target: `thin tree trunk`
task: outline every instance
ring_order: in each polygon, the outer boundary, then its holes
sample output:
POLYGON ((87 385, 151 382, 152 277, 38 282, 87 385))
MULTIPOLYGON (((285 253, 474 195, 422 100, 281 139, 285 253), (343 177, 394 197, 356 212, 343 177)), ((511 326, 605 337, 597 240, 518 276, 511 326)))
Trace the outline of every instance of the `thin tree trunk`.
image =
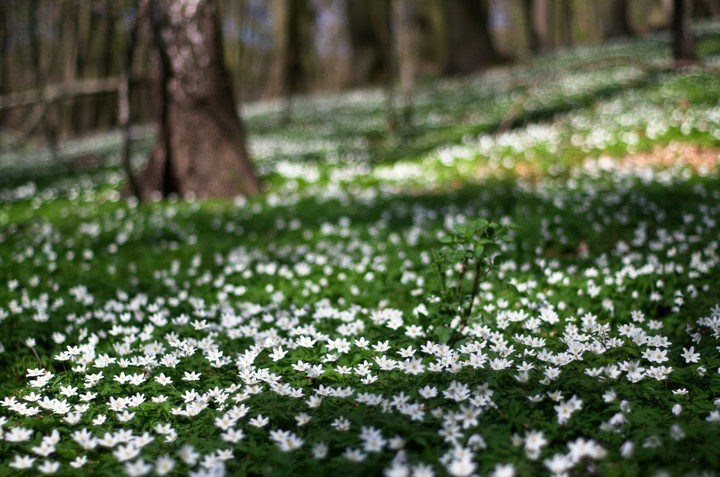
MULTIPOLYGON (((113 46, 117 39, 118 32, 115 27, 116 23, 117 3, 113 0, 106 0, 105 5, 105 27, 103 41, 103 47, 101 52, 102 58, 100 72, 100 77, 105 78, 109 78, 113 73, 113 68, 115 53, 113 46)), ((97 98, 94 118, 93 123, 94 127, 106 127, 112 125, 115 119, 113 114, 117 105, 109 95, 102 95, 97 98)), ((131 29, 137 29, 137 25, 134 23, 131 29)), ((137 7, 135 13, 137 16, 137 7)))
POLYGON ((677 65, 684 65, 692 62, 696 59, 695 52, 694 40, 691 28, 691 24, 693 8, 692 0, 673 0, 673 56, 677 65))
POLYGON ((412 122, 413 102, 412 94, 413 90, 415 70, 415 60, 412 46, 416 43, 413 28, 413 7, 409 0, 393 0, 392 11, 393 24, 395 32, 394 50, 401 96, 402 100, 400 117, 403 129, 410 127, 412 122))
POLYGON ((530 52, 534 55, 546 52, 550 49, 549 10, 548 0, 524 0, 523 9, 527 31, 528 43, 530 52))
POLYGON ((270 14, 272 20, 273 28, 272 41, 273 39, 272 60, 270 71, 270 75, 263 96, 267 98, 279 97, 286 89, 285 81, 287 76, 286 70, 289 44, 289 30, 288 25, 290 22, 290 2, 293 0, 270 0, 269 4, 270 14))
POLYGON ((350 79, 350 86, 355 87, 371 84, 375 85, 386 84, 392 76, 392 44, 390 27, 391 17, 390 0, 347 0, 346 9, 349 41, 352 52, 350 79))
POLYGON ((488 26, 488 2, 475 0, 446 0, 446 19, 448 27, 448 62, 445 68, 446 74, 467 74, 501 62, 502 60, 495 48, 488 26))
POLYGON ((229 78, 224 66, 220 30, 215 3, 211 0, 149 0, 154 46, 160 58, 160 111, 158 129, 158 141, 148 164, 139 181, 143 197, 164 196, 176 193, 182 196, 192 195, 202 198, 258 193, 259 186, 245 147, 243 130, 238 116, 229 78))
POLYGON ((572 4, 572 0, 561 0, 561 43, 563 47, 571 47, 573 44, 573 29, 574 17, 572 4))
POLYGON ((604 31, 604 37, 607 38, 628 37, 634 35, 628 20, 628 0, 609 0, 609 16, 604 31))
MULTIPOLYGON (((7 46, 8 28, 7 22, 8 14, 5 2, 0 2, 0 96, 4 95, 8 89, 7 85, 8 81, 7 68, 8 63, 7 58, 8 54, 8 50, 7 46)), ((0 134, 0 149, 4 149, 5 145, 3 139, 5 134, 0 134)), ((0 124, 5 124, 5 114, 0 110, 0 124)))
POLYGON ((720 18, 720 0, 704 0, 703 2, 711 17, 720 18))
POLYGON ((139 7, 139 1, 134 2, 136 17, 130 29, 125 55, 124 68, 118 90, 118 122, 121 132, 122 137, 121 148, 121 164, 127 178, 129 187, 132 193, 139 201, 143 200, 142 192, 139 184, 132 170, 131 155, 131 147, 130 126, 131 122, 130 107, 130 90, 132 79, 133 61, 135 53, 141 13, 139 7))

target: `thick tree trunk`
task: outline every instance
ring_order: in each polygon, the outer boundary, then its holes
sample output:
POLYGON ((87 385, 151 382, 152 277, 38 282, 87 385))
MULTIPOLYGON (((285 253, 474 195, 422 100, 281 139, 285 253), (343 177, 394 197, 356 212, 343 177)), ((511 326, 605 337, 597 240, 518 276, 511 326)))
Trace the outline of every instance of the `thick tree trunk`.
POLYGON ((629 24, 628 17, 628 0, 610 0, 609 5, 609 16, 604 31, 604 38, 610 38, 625 37, 632 36, 633 32, 629 24))
POLYGON ((371 84, 375 85, 384 84, 392 78, 392 39, 390 26, 391 18, 391 2, 387 0, 347 0, 346 9, 349 40, 352 53, 350 80, 350 86, 355 87, 371 84))
POLYGON ((149 162, 139 179, 139 186, 143 196, 178 194, 182 196, 193 195, 202 198, 253 194, 258 191, 258 183, 244 143, 244 133, 236 111, 236 105, 224 65, 216 6, 212 0, 149 0, 155 49, 160 59, 160 115, 158 127, 158 140, 149 162))
POLYGON ((692 0, 673 0, 673 18, 672 22, 673 32, 673 56, 676 63, 680 65, 689 63, 696 59, 693 35, 691 29, 691 22, 693 14, 693 4, 692 0))

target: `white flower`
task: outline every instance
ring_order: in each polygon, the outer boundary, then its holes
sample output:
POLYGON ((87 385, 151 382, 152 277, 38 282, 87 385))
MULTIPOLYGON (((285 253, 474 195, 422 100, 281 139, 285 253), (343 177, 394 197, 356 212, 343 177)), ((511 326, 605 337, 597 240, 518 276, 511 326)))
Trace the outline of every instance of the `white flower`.
POLYGON ((9 467, 20 469, 27 469, 32 468, 35 458, 28 456, 15 455, 15 459, 9 465, 9 467))
POLYGON ((185 445, 181 447, 179 452, 179 456, 184 463, 190 466, 194 466, 197 462, 200 455, 195 451, 193 446, 189 445, 185 445))
POLYGON ((555 454, 552 458, 544 460, 543 463, 547 469, 555 475, 565 475, 567 471, 572 468, 573 464, 569 457, 568 457, 563 454, 555 454))
POLYGON ((255 417, 250 419, 248 422, 251 425, 255 427, 261 428, 268 424, 270 421, 270 419, 259 414, 255 417))
POLYGON ((282 359, 287 353, 282 347, 275 347, 270 355, 270 358, 275 362, 276 362, 282 359))
POLYGON ((489 477, 515 477, 516 471, 512 464, 498 464, 491 473, 489 477))
POLYGON ((720 422, 720 411, 714 410, 710 412, 710 413, 706 419, 707 422, 711 422, 715 423, 716 422, 720 422))
POLYGON ((85 465, 87 463, 88 459, 87 455, 83 455, 78 457, 72 461, 70 463, 71 467, 78 469, 85 465))
POLYGON ((336 418, 330 425, 338 431, 342 432, 346 431, 350 429, 351 424, 349 420, 343 417, 339 417, 341 418, 336 418))
POLYGON ((700 354, 695 352, 694 347, 695 346, 691 346, 689 349, 683 348, 683 353, 682 355, 685 360, 687 364, 699 362, 700 358, 700 354))
POLYGON ((244 439, 245 435, 244 430, 231 428, 221 434, 222 440, 228 442, 235 444, 239 442, 244 439))
POLYGON ((292 451, 297 449, 301 447, 304 441, 297 436, 297 435, 290 431, 284 430, 275 430, 270 432, 269 437, 277 444, 281 451, 286 452, 292 451))
POLYGON ((534 460, 538 458, 543 447, 547 444, 547 440, 546 440, 542 431, 531 431, 526 434, 524 441, 524 449, 529 459, 534 460))
POLYGON ((56 473, 60 466, 60 462, 45 460, 42 465, 37 468, 42 473, 47 475, 56 473))
POLYGON ((185 381, 197 381, 201 378, 201 374, 197 372, 184 372, 184 376, 182 379, 185 381))
POLYGON ((342 455, 346 459, 352 462, 356 462, 356 463, 364 461, 367 455, 360 450, 351 448, 346 448, 342 455))
POLYGON ((168 474, 174 469, 175 465, 175 461, 170 457, 166 455, 158 457, 155 463, 155 473, 158 475, 163 476, 168 474))
POLYGON ((633 455, 634 449, 634 445, 633 441, 628 440, 621 446, 620 451, 621 455, 625 458, 629 458, 633 455))
POLYGON ((127 475, 131 477, 137 477, 147 475, 152 469, 152 465, 148 464, 142 459, 137 460, 139 461, 125 463, 124 468, 127 475))
POLYGON ((429 385, 427 385, 422 388, 418 390, 418 392, 422 397, 426 399, 430 399, 436 397, 438 393, 438 389, 429 385))
POLYGON ((119 445, 115 451, 113 451, 113 455, 116 457, 119 462, 124 462, 132 459, 139 455, 141 449, 133 444, 129 444, 125 445, 119 445))
POLYGON ((301 427, 305 425, 311 420, 311 416, 308 414, 303 412, 295 416, 295 419, 297 423, 297 425, 301 427))
POLYGON ((159 375, 154 377, 155 381, 164 386, 172 384, 172 378, 171 378, 167 376, 163 373, 159 375))
POLYGON ((383 470, 385 477, 410 477, 410 468, 404 463, 393 461, 390 466, 383 470))
POLYGON ((432 466, 428 464, 418 464, 414 466, 413 465, 411 477, 435 477, 435 472, 432 466))
POLYGON ((577 399, 577 398, 574 394, 569 400, 565 401, 561 401, 559 405, 553 406, 557 414, 558 423, 562 425, 566 423, 575 411, 576 412, 582 408, 582 400, 577 399))
POLYGON ((28 429, 20 427, 14 427, 5 432, 4 439, 8 442, 21 442, 29 440, 32 436, 34 432, 32 429, 28 429))
POLYGON ((466 457, 459 459, 453 459, 447 467, 448 472, 455 477, 468 477, 472 475, 476 469, 476 465, 470 457, 466 457))
POLYGON ((323 459, 327 456, 328 452, 328 448, 326 444, 322 443, 319 443, 314 446, 313 447, 312 451, 313 455, 314 458, 319 460, 323 459))
POLYGON ((667 354, 667 350, 665 349, 653 348, 655 349, 648 349, 643 352, 642 356, 646 359, 651 362, 660 363, 668 361, 667 354))

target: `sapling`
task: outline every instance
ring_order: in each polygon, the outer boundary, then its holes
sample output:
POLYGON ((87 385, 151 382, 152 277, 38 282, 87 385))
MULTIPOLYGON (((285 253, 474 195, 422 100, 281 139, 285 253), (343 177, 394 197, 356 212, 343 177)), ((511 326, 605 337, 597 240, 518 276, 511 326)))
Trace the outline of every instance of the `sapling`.
POLYGON ((441 248, 432 250, 432 263, 440 278, 441 287, 439 300, 440 308, 430 317, 435 333, 439 340, 452 346, 460 340, 472 314, 474 305, 478 300, 481 284, 496 267, 496 259, 501 251, 501 244, 512 240, 508 232, 514 227, 480 218, 461 224, 457 224, 451 234, 440 237, 441 248))

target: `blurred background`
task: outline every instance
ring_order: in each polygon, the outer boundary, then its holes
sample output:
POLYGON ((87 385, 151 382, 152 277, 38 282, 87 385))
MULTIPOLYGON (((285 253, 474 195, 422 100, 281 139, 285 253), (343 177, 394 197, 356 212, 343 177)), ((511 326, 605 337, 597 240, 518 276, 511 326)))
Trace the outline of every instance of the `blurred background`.
MULTIPOLYGON (((389 0, 218 0, 225 59, 237 98, 242 102, 384 85, 398 77, 392 52, 402 51, 414 80, 473 73, 563 48, 598 44, 629 36, 667 30, 672 22, 673 0, 410 0, 402 12, 394 12, 389 0), (402 37, 406 47, 397 49, 391 45, 402 37)), ((129 37, 138 7, 137 1, 99 0, 1 0, 0 7, 0 147, 4 151, 32 143, 47 145, 96 131, 114 128, 118 120, 118 86, 124 67, 129 37)), ((131 122, 138 124, 151 123, 155 118, 154 85, 158 76, 156 60, 150 52, 151 42, 149 29, 140 27, 132 67, 131 122)), ((720 16, 720 3, 716 0, 693 0, 693 15, 698 18, 720 16)))

